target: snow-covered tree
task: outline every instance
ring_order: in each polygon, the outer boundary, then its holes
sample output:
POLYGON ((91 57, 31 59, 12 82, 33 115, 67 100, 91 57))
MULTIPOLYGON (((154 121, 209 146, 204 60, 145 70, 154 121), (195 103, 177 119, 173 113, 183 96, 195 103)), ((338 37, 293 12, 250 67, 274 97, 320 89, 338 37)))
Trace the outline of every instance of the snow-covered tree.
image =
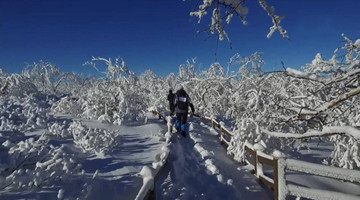
POLYGON ((267 144, 268 150, 280 149, 284 151, 296 148, 294 140, 308 139, 315 137, 325 137, 324 140, 334 143, 334 150, 330 157, 331 164, 349 168, 360 167, 358 161, 359 151, 357 151, 360 131, 355 128, 359 125, 357 108, 359 96, 359 55, 350 52, 358 52, 359 45, 348 40, 342 49, 346 51, 347 58, 345 62, 338 61, 335 54, 329 61, 324 61, 320 54, 316 55, 315 59, 301 71, 289 68, 282 72, 267 74, 259 78, 253 78, 242 81, 238 90, 243 92, 232 97, 237 101, 239 106, 234 110, 236 121, 236 134, 228 150, 237 156, 240 161, 243 157, 243 143, 247 140, 251 143, 256 143, 263 141, 267 144), (269 142, 275 138, 282 138, 280 147, 276 142, 269 142), (248 131, 247 125, 257 127, 254 131, 248 131), (332 136, 331 140, 327 136, 332 136))
POLYGON ((88 65, 93 67, 94 68, 99 72, 105 74, 108 79, 113 80, 114 80, 122 76, 134 76, 134 73, 129 70, 124 60, 117 58, 115 59, 115 63, 112 62, 111 58, 107 59, 99 57, 93 57, 91 61, 86 62, 84 65, 88 65), (97 63, 105 63, 106 67, 106 71, 100 71, 97 63))
POLYGON ((196 72, 195 65, 196 67, 196 58, 192 58, 191 61, 187 60, 185 64, 181 64, 179 68, 179 77, 181 81, 186 81, 192 78, 195 78, 196 72))
POLYGON ((39 91, 47 93, 55 93, 57 87, 62 80, 62 75, 58 67, 51 63, 41 61, 28 66, 26 70, 23 71, 23 75, 28 78, 31 79, 34 84, 35 84, 39 91))

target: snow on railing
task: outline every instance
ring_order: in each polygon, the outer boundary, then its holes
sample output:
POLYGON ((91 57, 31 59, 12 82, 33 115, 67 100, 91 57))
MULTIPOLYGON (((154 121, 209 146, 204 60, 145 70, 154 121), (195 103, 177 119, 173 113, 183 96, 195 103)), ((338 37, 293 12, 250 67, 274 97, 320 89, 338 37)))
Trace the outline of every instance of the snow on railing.
POLYGON ((218 128, 220 131, 220 141, 224 146, 228 147, 230 142, 230 140, 233 135, 224 125, 222 122, 218 122, 212 118, 211 117, 203 116, 196 114, 193 115, 197 117, 198 117, 207 121, 211 123, 212 128, 218 128))
MULTIPOLYGON (((285 200, 287 196, 303 197, 313 199, 335 199, 340 200, 344 199, 351 200, 359 199, 359 196, 356 196, 339 192, 302 187, 286 183, 285 175, 286 171, 290 171, 335 179, 343 181, 347 181, 356 183, 360 183, 360 174, 358 170, 352 170, 335 167, 333 167, 296 160, 283 158, 281 154, 275 154, 272 156, 265 153, 263 151, 259 145, 253 145, 247 142, 246 141, 244 148, 248 154, 250 154, 253 159, 253 163, 246 159, 245 161, 249 166, 253 168, 253 172, 260 181, 270 188, 274 190, 274 200, 285 200), (265 164, 273 168, 273 179, 265 175, 263 171, 263 165, 265 164)), ((230 139, 233 135, 230 131, 225 128, 223 124, 218 122, 212 118, 206 116, 194 115, 211 123, 211 127, 220 129, 220 141, 226 148, 231 140, 225 140, 225 136, 230 139)))
MULTIPOLYGON (((343 181, 346 181, 360 183, 360 172, 356 170, 352 170, 315 164, 291 159, 286 159, 286 170, 319 176, 326 177, 343 181)), ((315 199, 338 199, 340 200, 345 199, 350 200, 354 199, 359 199, 359 196, 355 196, 332 191, 316 189, 308 188, 289 184, 285 185, 286 189, 290 195, 308 198, 315 199)))
POLYGON ((165 119, 161 114, 156 111, 152 110, 151 112, 155 115, 159 115, 159 119, 164 118, 166 123, 167 121, 168 131, 165 135, 166 140, 164 145, 161 149, 161 153, 157 154, 155 157, 156 161, 152 163, 152 167, 146 166, 145 165, 139 173, 143 179, 143 184, 134 200, 141 200, 150 199, 154 194, 156 181, 161 171, 165 165, 167 161, 170 151, 168 147, 170 144, 171 134, 171 118, 165 119))

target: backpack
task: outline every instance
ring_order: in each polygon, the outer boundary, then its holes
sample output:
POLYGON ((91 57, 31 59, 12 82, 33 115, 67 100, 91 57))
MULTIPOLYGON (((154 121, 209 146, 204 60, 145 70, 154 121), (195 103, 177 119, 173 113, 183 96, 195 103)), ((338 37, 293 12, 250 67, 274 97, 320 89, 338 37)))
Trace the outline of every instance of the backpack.
POLYGON ((177 104, 179 109, 182 110, 187 110, 188 108, 188 103, 189 105, 188 101, 188 97, 186 96, 179 96, 178 99, 177 104))
POLYGON ((181 110, 188 110, 189 102, 189 98, 185 91, 179 91, 181 92, 177 93, 177 107, 181 110))

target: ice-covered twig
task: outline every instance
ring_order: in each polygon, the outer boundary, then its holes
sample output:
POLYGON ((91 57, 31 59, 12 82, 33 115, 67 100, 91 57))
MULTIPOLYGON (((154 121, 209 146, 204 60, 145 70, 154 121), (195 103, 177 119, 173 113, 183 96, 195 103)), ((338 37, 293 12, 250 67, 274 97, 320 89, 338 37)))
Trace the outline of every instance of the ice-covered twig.
POLYGON ((269 38, 271 37, 276 30, 278 30, 283 37, 289 40, 291 40, 290 39, 287 34, 287 31, 280 26, 280 23, 283 18, 284 20, 284 16, 279 16, 274 14, 274 7, 269 7, 266 2, 265 0, 259 0, 259 3, 272 19, 273 25, 274 26, 270 27, 270 31, 267 36, 269 38))
POLYGON ((212 34, 214 34, 216 29, 218 35, 218 39, 222 41, 225 37, 230 42, 228 35, 225 30, 225 25, 229 24, 234 14, 239 15, 244 25, 246 25, 245 17, 249 10, 245 7, 243 7, 244 1, 236 0, 204 0, 203 3, 199 6, 199 10, 192 12, 190 12, 190 16, 195 16, 199 18, 198 23, 200 23, 202 18, 206 15, 211 7, 215 7, 213 10, 211 18, 211 23, 209 27, 202 31, 198 31, 198 33, 208 31, 212 34), (221 16, 220 7, 222 4, 225 8, 229 8, 225 15, 221 16), (223 22, 225 18, 225 22, 223 22))

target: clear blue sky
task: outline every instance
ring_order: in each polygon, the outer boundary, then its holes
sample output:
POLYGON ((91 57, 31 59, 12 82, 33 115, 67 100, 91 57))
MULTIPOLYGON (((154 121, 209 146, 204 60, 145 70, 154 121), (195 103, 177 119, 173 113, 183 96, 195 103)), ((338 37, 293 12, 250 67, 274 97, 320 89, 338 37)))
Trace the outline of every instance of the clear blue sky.
MULTIPOLYGON (((215 61, 216 35, 205 41, 207 37, 206 33, 195 38, 196 30, 202 30, 209 22, 205 20, 197 26, 197 18, 189 17, 189 12, 194 10, 198 0, 131 0, 0 0, 0 67, 9 72, 20 72, 29 63, 42 60, 54 63, 64 71, 90 73, 96 72, 89 67, 82 66, 83 63, 90 60, 92 56, 110 58, 121 57, 126 61, 130 69, 138 74, 150 69, 159 75, 165 76, 171 72, 178 73, 178 67, 188 59, 194 57, 198 57, 198 63, 202 63, 202 69, 208 68, 211 63, 215 61)), ((268 40, 266 36, 271 25, 271 20, 260 6, 257 0, 246 0, 250 12, 247 17, 248 25, 244 27, 236 17, 228 27, 228 31, 233 43, 231 50, 227 41, 220 42, 218 52, 218 61, 225 65, 230 57, 236 53, 247 56, 257 51, 263 52, 267 71, 282 69, 280 62, 283 61, 287 67, 298 68, 312 60, 319 51, 325 59, 330 58, 334 49, 342 44, 341 33, 345 33, 351 38, 360 38, 360 0, 267 0, 268 4, 275 6, 275 13, 286 15, 281 24, 287 31, 292 41, 287 41, 277 32, 268 40)))

